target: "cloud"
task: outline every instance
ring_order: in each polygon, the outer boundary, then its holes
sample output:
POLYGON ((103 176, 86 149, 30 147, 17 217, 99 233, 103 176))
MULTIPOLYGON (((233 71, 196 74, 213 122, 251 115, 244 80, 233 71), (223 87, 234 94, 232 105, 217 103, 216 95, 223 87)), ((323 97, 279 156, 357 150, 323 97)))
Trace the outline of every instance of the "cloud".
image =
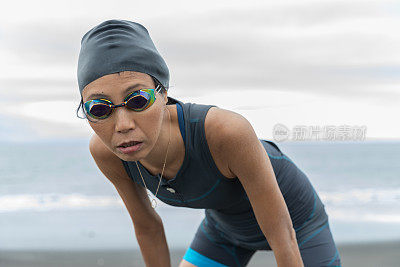
MULTIPOLYGON (((148 28, 160 51, 166 59, 171 71, 172 85, 197 91, 208 92, 207 88, 217 86, 222 90, 245 90, 254 88, 275 89, 297 92, 301 91, 343 97, 359 98, 371 94, 389 101, 400 97, 394 92, 379 93, 380 87, 399 83, 399 75, 400 53, 397 48, 400 40, 395 33, 400 23, 399 18, 388 12, 387 6, 389 2, 359 2, 329 1, 327 2, 302 2, 287 4, 245 4, 196 12, 188 12, 174 16, 167 15, 151 17, 143 22, 148 28)), ((26 77, 13 73, 14 82, 0 81, 0 87, 5 88, 22 87, 34 78, 38 84, 53 84, 60 80, 56 90, 63 91, 68 95, 75 94, 67 91, 77 85, 75 72, 80 40, 83 33, 96 24, 99 20, 88 17, 82 20, 59 19, 51 22, 38 20, 9 26, 2 30, 5 42, 1 45, 3 52, 7 51, 23 64, 20 68, 26 77)), ((55 93, 49 88, 50 96, 55 93)))
POLYGON ((298 4, 293 7, 246 7, 238 11, 229 9, 224 12, 211 12, 202 16, 188 16, 163 23, 164 28, 174 28, 175 38, 166 38, 167 32, 160 30, 154 35, 161 34, 159 42, 163 52, 175 71, 173 77, 176 85, 206 92, 207 88, 219 86, 220 90, 243 90, 254 88, 277 89, 296 92, 302 91, 341 97, 363 98, 371 94, 383 101, 399 100, 399 95, 395 92, 379 93, 379 88, 399 84, 399 74, 400 53, 394 44, 400 42, 395 32, 400 20, 396 17, 388 17, 383 7, 375 3, 369 4, 332 2, 328 5, 315 3, 302 6, 298 4), (344 9, 344 15, 337 11, 344 9))
MULTIPOLYGON (((400 23, 398 3, 391 1, 269 1, 222 1, 214 2, 207 0, 196 3, 183 3, 179 1, 152 3, 133 3, 126 1, 119 1, 111 7, 104 1, 72 1, 55 5, 47 1, 40 1, 40 6, 47 6, 43 9, 27 3, 29 11, 20 10, 18 5, 11 4, 10 10, 19 11, 22 19, 17 20, 11 11, 0 10, 0 55, 3 60, 0 66, 0 102, 15 102, 21 104, 43 101, 76 101, 79 97, 76 79, 76 67, 81 37, 85 32, 105 19, 116 18, 131 19, 146 25, 159 51, 166 60, 171 72, 171 95, 178 98, 194 97, 221 92, 251 92, 255 90, 320 96, 327 101, 331 99, 351 101, 362 106, 367 103, 396 106, 400 99, 399 85, 400 73, 400 38, 397 33, 400 23), (158 6, 157 10, 153 9, 154 4, 158 6)), ((243 103, 242 110, 260 109, 264 104, 253 106, 243 103)), ((277 98, 277 105, 284 105, 286 100, 277 98)))
POLYGON ((0 107, 0 113, 2 117, 0 121, 0 138, 4 141, 28 141, 57 138, 60 139, 67 138, 80 138, 89 136, 92 131, 86 120, 80 119, 76 116, 76 111, 77 103, 70 101, 60 100, 58 101, 46 101, 22 103, 3 103, 0 107))

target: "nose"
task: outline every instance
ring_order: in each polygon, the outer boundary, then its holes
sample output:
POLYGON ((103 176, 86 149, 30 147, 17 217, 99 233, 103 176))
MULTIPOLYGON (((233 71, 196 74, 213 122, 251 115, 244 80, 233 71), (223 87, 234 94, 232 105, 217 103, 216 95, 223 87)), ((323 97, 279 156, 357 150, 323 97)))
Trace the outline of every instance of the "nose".
POLYGON ((133 118, 132 117, 131 111, 124 107, 122 107, 114 109, 115 123, 115 131, 118 132, 125 133, 130 131, 131 130, 135 129, 135 123, 133 118))

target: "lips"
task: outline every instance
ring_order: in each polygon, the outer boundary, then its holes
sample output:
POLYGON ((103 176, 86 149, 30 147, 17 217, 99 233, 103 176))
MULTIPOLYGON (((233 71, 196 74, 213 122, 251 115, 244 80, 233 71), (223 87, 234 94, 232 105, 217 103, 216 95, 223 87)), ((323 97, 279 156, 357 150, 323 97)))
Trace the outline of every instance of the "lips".
POLYGON ((141 143, 140 141, 136 141, 132 140, 134 141, 127 141, 122 143, 117 146, 120 147, 126 147, 133 146, 139 143, 141 143))
MULTIPOLYGON (((117 147, 118 151, 124 154, 130 154, 138 151, 142 149, 143 143, 141 142, 136 142, 136 145, 128 146, 124 147, 124 146, 117 147)), ((125 142, 125 145, 129 145, 130 143, 131 142, 125 142)), ((131 143, 132 143, 136 141, 132 141, 131 143)))

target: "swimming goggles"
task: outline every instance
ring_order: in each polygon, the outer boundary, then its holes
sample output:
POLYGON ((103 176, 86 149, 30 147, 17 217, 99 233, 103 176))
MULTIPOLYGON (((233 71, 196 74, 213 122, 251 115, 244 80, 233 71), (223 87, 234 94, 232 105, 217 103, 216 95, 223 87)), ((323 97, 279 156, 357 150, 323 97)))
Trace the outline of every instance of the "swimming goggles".
POLYGON ((154 89, 141 89, 133 92, 124 98, 124 102, 115 106, 110 100, 104 99, 98 99, 90 100, 84 103, 84 109, 88 115, 95 119, 105 119, 109 117, 112 113, 114 109, 120 107, 125 106, 130 109, 137 112, 143 111, 150 107, 154 103, 156 99, 155 92, 160 92, 162 87, 159 85, 154 89))

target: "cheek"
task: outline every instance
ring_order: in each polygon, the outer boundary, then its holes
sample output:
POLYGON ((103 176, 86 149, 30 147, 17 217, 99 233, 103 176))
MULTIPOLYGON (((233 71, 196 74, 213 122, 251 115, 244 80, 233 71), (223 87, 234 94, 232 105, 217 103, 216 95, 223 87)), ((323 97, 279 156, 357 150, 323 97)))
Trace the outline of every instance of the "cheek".
POLYGON ((113 132, 109 130, 106 125, 98 123, 93 123, 89 122, 90 125, 93 130, 96 134, 105 144, 109 144, 111 141, 112 133, 113 132))
POLYGON ((157 139, 160 132, 161 127, 162 123, 162 107, 157 107, 147 114, 145 123, 142 126, 147 128, 143 129, 148 135, 152 135, 150 136, 152 137, 148 136, 153 139, 157 139))

